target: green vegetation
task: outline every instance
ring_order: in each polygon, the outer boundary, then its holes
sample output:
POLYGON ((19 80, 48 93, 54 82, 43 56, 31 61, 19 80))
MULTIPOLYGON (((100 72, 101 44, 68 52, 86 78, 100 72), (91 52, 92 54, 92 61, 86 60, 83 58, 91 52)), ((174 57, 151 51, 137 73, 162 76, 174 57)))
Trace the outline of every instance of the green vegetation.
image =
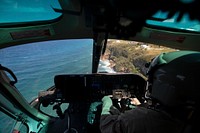
POLYGON ((150 62, 152 58, 153 58, 157 55, 163 52, 174 51, 174 49, 172 49, 165 47, 157 46, 159 45, 146 44, 138 42, 131 42, 123 41, 109 40, 108 42, 107 49, 103 57, 103 59, 107 59, 109 60, 111 64, 110 67, 111 67, 117 72, 130 73, 134 73, 139 74, 143 76, 145 76, 146 71, 147 69, 145 66, 146 63, 150 62))

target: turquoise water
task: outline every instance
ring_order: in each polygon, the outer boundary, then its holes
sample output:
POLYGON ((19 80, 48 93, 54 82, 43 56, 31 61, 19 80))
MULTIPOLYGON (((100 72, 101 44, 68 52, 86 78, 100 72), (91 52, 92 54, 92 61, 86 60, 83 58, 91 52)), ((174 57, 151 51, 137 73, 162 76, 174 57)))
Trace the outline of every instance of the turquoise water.
MULTIPOLYGON (((44 42, 39 44, 31 45, 31 44, 24 47, 23 46, 8 48, 0 50, 0 64, 7 67, 12 70, 16 75, 18 79, 18 83, 15 85, 28 102, 32 101, 37 96, 39 91, 45 90, 54 84, 53 79, 56 74, 79 73, 91 73, 92 69, 91 67, 92 55, 92 40, 83 40, 79 41, 77 40, 75 41, 71 41, 65 42, 67 41, 53 42, 44 42)), ((13 127, 13 121, 10 117, 6 116, 0 111, 0 133, 9 133, 11 128, 13 127)), ((101 67, 102 71, 109 69, 105 67, 107 63, 102 62, 101 67)))

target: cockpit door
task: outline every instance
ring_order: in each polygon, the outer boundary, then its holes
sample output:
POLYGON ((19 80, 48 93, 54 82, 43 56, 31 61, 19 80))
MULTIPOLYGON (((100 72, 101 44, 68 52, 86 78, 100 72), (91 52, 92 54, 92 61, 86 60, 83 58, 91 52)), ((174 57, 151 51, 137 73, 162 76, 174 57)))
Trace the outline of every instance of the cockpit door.
MULTIPOLYGON (((20 131, 21 133, 28 132, 37 132, 44 129, 48 122, 50 118, 47 116, 39 112, 38 110, 31 106, 19 92, 15 86, 14 83, 18 82, 17 81, 17 79, 12 71, 7 68, 0 65, 0 111, 5 114, 12 118, 14 120, 13 123, 14 124, 10 124, 10 128, 9 131, 14 132, 18 132, 20 131), (9 77, 9 76, 13 78, 14 80, 12 81, 9 77)), ((11 123, 12 123, 12 122, 8 122, 11 123)))

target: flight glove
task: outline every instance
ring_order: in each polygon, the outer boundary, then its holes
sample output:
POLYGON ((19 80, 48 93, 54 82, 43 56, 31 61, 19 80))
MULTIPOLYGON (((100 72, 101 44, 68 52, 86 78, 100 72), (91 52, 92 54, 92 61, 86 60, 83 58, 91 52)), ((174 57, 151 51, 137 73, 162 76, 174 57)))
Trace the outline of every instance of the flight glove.
POLYGON ((112 105, 113 105, 112 98, 111 100, 110 96, 104 96, 102 99, 102 110, 101 115, 110 114, 110 110, 112 105))

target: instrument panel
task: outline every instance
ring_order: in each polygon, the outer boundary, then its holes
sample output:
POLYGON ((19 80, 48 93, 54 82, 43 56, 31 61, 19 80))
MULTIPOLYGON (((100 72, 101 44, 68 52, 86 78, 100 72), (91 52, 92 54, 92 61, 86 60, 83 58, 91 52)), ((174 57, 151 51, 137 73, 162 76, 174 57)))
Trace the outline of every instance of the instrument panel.
POLYGON ((135 74, 113 73, 99 73, 97 74, 73 74, 57 75, 54 77, 54 81, 56 89, 55 92, 57 100, 58 99, 60 99, 65 102, 69 102, 88 101, 92 102, 95 101, 100 101, 104 95, 111 95, 113 94, 113 90, 123 90, 123 92, 128 92, 125 94, 129 94, 131 98, 132 97, 137 97, 141 101, 144 94, 146 84, 146 80, 140 76, 135 74))

